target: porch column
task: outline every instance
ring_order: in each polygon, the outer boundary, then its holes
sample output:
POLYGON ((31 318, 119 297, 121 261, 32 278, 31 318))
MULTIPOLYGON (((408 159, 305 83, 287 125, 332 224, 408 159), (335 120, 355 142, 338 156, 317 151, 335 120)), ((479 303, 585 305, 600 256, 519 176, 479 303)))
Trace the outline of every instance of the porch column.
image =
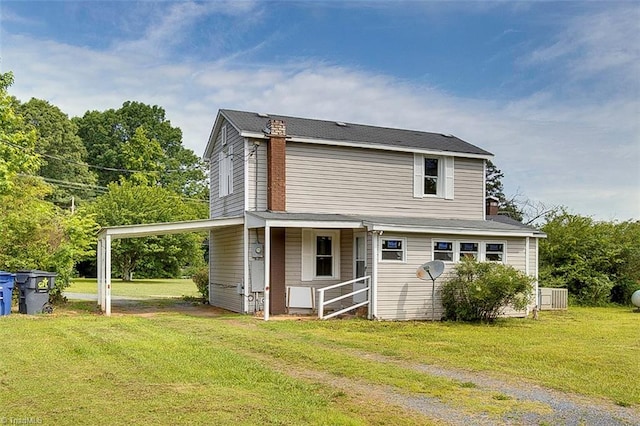
POLYGON ((263 308, 264 314, 264 320, 267 321, 269 320, 270 292, 270 273, 271 251, 271 229, 267 222, 265 225, 265 235, 264 239, 265 243, 264 245, 265 249, 264 258, 265 271, 264 276, 264 282, 265 286, 264 291, 264 304, 263 308))
POLYGON ((377 284, 378 262, 378 241, 379 231, 372 231, 372 265, 371 284, 369 309, 369 319, 377 318, 377 284))

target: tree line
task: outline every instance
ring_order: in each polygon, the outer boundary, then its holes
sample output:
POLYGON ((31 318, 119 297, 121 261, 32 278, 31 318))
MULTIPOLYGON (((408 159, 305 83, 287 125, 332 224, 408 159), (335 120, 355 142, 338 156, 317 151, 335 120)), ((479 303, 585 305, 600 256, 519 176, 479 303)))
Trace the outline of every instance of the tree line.
MULTIPOLYGON (((11 271, 22 269, 42 269, 58 272, 58 284, 53 292, 56 297, 79 269, 88 274, 95 268, 96 234, 99 228, 109 226, 202 219, 208 217, 208 194, 207 167, 194 152, 182 146, 182 130, 171 125, 163 108, 130 101, 124 102, 121 108, 102 111, 88 111, 81 117, 71 118, 56 106, 44 100, 34 98, 22 103, 7 92, 14 79, 11 72, 0 75, 0 269, 11 271)), ((184 268, 196 269, 204 265, 204 234, 186 234, 114 241, 112 249, 114 272, 125 279, 131 279, 134 269, 139 277, 173 277, 191 273, 184 268)))

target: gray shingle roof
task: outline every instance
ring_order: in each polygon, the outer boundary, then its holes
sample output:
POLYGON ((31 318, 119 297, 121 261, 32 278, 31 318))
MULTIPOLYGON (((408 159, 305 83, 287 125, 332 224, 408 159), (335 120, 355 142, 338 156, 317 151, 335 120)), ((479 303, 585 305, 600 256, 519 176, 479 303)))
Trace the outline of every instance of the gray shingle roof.
POLYGON ((369 145, 373 148, 380 146, 394 146, 400 148, 443 151, 481 155, 492 155, 491 153, 451 135, 411 130, 390 128, 348 123, 336 124, 339 122, 294 117, 271 114, 266 117, 257 113, 224 109, 219 111, 238 129, 242 132, 262 133, 269 119, 279 119, 285 122, 287 130, 287 137, 293 137, 344 142, 353 142, 364 145, 369 145))

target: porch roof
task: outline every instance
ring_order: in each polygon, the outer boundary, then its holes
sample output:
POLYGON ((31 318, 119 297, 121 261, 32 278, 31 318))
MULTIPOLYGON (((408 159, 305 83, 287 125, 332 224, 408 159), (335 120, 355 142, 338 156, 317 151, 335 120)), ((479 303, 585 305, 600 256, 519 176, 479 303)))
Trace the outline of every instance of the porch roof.
POLYGON ((472 220, 405 217, 395 217, 359 215, 275 212, 247 212, 247 226, 251 228, 264 227, 267 223, 271 227, 284 227, 301 228, 305 227, 326 228, 364 228, 370 231, 407 232, 412 233, 458 234, 463 235, 529 237, 543 238, 547 235, 536 229, 521 224, 505 223, 492 220, 472 220))

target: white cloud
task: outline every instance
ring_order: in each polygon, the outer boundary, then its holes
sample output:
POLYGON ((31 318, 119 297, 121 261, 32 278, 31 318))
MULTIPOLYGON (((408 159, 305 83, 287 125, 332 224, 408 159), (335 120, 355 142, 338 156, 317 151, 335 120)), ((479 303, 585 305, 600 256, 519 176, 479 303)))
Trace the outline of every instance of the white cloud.
MULTIPOLYGON (((171 10, 171 14, 141 40, 116 46, 104 52, 21 36, 5 35, 4 67, 15 72, 16 82, 11 92, 24 101, 34 96, 48 100, 72 116, 81 115, 88 109, 118 108, 126 99, 164 106, 171 123, 183 129, 185 145, 200 155, 203 151, 218 108, 231 108, 451 133, 496 154, 495 162, 505 173, 506 192, 519 191, 527 196, 551 204, 565 204, 578 213, 592 215, 602 220, 640 218, 640 125, 638 121, 640 103, 636 97, 622 93, 590 100, 589 96, 561 99, 553 88, 504 104, 491 100, 458 98, 433 88, 401 81, 391 77, 309 60, 282 64, 239 64, 234 55, 207 62, 196 61, 176 63, 168 59, 157 60, 151 65, 145 52, 161 49, 170 36, 210 11, 204 10, 209 4, 178 3, 171 10)), ((597 36, 574 28, 589 19, 603 20, 597 16, 576 20, 553 45, 539 49, 530 56, 529 67, 561 57, 571 57, 568 74, 582 62, 585 69, 597 71, 591 64, 598 53, 620 37, 597 36)), ((632 77, 634 63, 606 59, 607 70, 632 77)), ((628 27, 617 32, 630 35, 628 27)))

